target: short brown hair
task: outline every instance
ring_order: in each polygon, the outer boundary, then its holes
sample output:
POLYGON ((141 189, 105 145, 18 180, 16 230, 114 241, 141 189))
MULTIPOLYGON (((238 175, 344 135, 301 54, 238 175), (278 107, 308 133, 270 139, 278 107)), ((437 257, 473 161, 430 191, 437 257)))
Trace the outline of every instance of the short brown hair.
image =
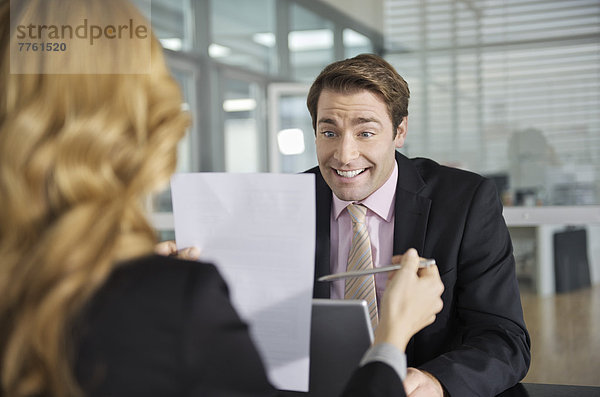
POLYGON ((408 114, 408 105, 410 94, 408 86, 406 82, 389 63, 379 56, 372 54, 361 54, 355 57, 335 62, 325 67, 312 84, 307 97, 307 106, 311 115, 313 127, 316 131, 318 101, 322 90, 327 89, 344 93, 349 93, 361 90, 367 90, 380 96, 386 104, 395 131, 397 127, 408 114))

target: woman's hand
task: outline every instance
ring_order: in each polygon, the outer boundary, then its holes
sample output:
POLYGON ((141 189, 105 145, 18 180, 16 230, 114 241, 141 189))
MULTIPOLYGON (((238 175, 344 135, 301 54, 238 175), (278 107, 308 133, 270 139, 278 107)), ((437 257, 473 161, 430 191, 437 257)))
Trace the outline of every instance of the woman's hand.
POLYGON ((178 250, 174 240, 159 242, 155 247, 155 253, 160 255, 167 256, 176 256, 181 259, 190 260, 198 260, 200 256, 200 250, 196 247, 190 247, 178 250))
POLYGON ((416 250, 410 248, 401 258, 402 268, 389 276, 380 310, 380 321, 375 333, 375 343, 389 342, 404 351, 411 337, 423 328, 434 322, 436 314, 440 312, 443 306, 441 295, 444 289, 436 265, 418 269, 419 257, 416 250))

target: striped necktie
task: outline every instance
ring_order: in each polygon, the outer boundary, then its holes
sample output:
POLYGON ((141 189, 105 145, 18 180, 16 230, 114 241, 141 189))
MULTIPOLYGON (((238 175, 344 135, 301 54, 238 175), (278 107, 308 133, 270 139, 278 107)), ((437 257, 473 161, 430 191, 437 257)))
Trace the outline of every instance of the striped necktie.
MULTIPOLYGON (((349 204, 347 208, 352 221, 353 236, 348 258, 347 271, 373 268, 370 239, 368 233, 366 225, 366 216, 367 208, 362 205, 349 204)), ((373 328, 374 330, 378 323, 378 316, 375 283, 373 275, 346 279, 344 299, 361 299, 367 302, 373 328)))

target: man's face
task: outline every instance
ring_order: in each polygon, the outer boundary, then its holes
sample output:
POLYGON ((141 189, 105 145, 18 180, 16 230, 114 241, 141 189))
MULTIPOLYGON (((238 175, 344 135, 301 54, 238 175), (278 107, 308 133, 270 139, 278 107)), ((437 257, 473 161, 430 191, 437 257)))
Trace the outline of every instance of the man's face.
POLYGON ((359 201, 365 199, 385 183, 393 171, 395 159, 395 149, 403 146, 406 134, 407 118, 398 126, 395 138, 391 120, 386 105, 379 96, 367 90, 363 90, 348 94, 324 89, 320 95, 317 107, 316 148, 320 171, 335 195, 340 199, 346 201, 359 201))

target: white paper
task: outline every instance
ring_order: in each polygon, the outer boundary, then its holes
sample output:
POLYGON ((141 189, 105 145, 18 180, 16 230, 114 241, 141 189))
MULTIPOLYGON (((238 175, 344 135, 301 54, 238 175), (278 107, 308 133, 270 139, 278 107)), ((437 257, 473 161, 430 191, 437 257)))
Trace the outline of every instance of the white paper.
POLYGON ((310 323, 314 267, 315 221, 314 174, 273 174, 183 173, 172 176, 171 184, 176 240, 178 247, 196 246, 201 249, 201 259, 215 263, 229 286, 232 302, 242 318, 249 323, 251 335, 263 359, 271 382, 280 390, 308 391, 309 376, 310 323))

